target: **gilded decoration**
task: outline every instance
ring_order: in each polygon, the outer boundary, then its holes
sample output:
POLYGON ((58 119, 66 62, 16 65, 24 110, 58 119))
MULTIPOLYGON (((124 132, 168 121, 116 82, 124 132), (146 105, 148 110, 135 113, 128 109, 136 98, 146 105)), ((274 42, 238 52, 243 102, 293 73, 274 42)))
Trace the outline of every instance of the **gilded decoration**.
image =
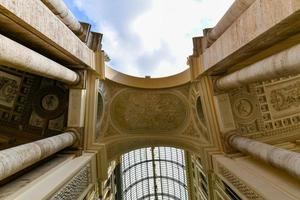
POLYGON ((119 129, 126 132, 133 133, 142 133, 149 132, 153 133, 164 132, 168 132, 175 131, 183 127, 188 116, 188 105, 184 101, 184 97, 177 92, 173 91, 138 90, 132 89, 124 89, 116 95, 111 104, 111 115, 112 123, 119 129))

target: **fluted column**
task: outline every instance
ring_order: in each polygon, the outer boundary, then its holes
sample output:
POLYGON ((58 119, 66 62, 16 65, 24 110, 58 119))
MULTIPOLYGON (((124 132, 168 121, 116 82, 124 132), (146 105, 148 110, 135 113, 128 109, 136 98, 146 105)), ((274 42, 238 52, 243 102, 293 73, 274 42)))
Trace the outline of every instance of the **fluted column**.
POLYGON ((42 0, 42 1, 54 14, 58 16, 65 25, 77 35, 80 36, 82 33, 83 35, 83 27, 66 5, 63 0, 42 0))
POLYGON ((4 65, 13 68, 41 76, 61 81, 67 84, 77 84, 80 78, 77 73, 65 67, 30 49, 4 36, 0 34, 0 65, 4 65))
POLYGON ((251 139, 242 136, 234 135, 230 136, 228 141, 230 146, 246 154, 248 154, 259 160, 261 160, 275 167, 282 169, 286 171, 300 180, 300 154, 295 152, 283 149, 270 145, 251 139))
POLYGON ((72 132, 68 132, 55 136, 51 137, 30 143, 22 145, 8 149, 0 151, 0 181, 9 176, 49 156, 65 148, 70 146, 76 142, 76 135, 72 132))
POLYGON ((258 81, 263 81, 288 75, 296 74, 300 73, 300 43, 288 49, 266 58, 249 66, 242 69, 220 78, 216 81, 216 85, 217 89, 222 90, 226 90, 231 89, 252 83, 258 81))

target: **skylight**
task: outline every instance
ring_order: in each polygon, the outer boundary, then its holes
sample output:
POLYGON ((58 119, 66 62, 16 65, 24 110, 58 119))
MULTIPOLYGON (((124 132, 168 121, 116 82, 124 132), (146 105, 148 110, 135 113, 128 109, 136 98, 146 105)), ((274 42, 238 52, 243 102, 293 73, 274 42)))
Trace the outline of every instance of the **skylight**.
POLYGON ((187 180, 186 175, 184 150, 168 147, 156 147, 154 148, 144 148, 132 151, 122 156, 121 172, 122 176, 122 194, 123 200, 167 200, 188 200, 187 180))

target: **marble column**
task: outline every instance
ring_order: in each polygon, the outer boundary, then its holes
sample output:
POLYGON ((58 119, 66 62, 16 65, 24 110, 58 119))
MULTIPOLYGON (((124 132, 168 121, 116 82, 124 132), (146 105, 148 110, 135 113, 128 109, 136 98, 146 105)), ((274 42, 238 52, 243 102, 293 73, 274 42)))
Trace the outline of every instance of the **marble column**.
POLYGON ((261 160, 277 168, 283 169, 292 175, 299 179, 300 179, 300 153, 295 152, 283 149, 270 145, 251 139, 242 136, 234 135, 230 135, 228 142, 231 147, 244 153, 250 155, 259 160, 261 160))
POLYGON ((78 83, 80 78, 77 73, 65 67, 30 49, 4 36, 0 34, 0 65, 8 66, 9 67, 24 71, 37 75, 57 80, 67 84, 74 85, 78 83))
POLYGON ((82 33, 83 35, 83 27, 66 5, 63 0, 42 0, 42 1, 54 14, 58 16, 65 25, 77 35, 80 36, 82 33))
POLYGON ((217 89, 222 90, 227 90, 231 89, 252 83, 259 81, 263 81, 281 77, 283 76, 292 75, 300 73, 300 55, 299 57, 300 49, 300 43, 288 49, 266 58, 242 69, 220 78, 216 81, 216 85, 217 89))
POLYGON ((67 132, 56 136, 51 137, 30 143, 7 149, 0 151, 0 181, 7 177, 12 175, 17 172, 53 154, 65 148, 70 146, 76 142, 76 135, 72 132, 67 132))
POLYGON ((216 40, 226 31, 229 26, 231 26, 234 21, 251 5, 255 0, 236 0, 217 24, 212 30, 207 33, 207 39, 209 43, 208 47, 209 46, 216 40))

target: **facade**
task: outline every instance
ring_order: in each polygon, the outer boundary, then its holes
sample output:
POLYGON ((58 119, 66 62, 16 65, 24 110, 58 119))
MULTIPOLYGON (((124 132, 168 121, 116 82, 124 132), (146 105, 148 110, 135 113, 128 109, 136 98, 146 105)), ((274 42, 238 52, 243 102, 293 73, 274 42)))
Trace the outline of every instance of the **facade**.
MULTIPOLYGON (((0 199, 53 199, 118 200, 124 198, 126 182, 122 178, 126 170, 122 166, 126 153, 143 148, 154 149, 158 147, 170 147, 184 150, 186 182, 177 181, 181 187, 187 189, 190 200, 228 200, 235 199, 268 200, 300 200, 300 142, 300 74, 300 39, 300 0, 236 0, 227 12, 214 28, 204 29, 204 36, 191 38, 194 45, 193 54, 188 57, 189 69, 177 75, 161 78, 140 78, 128 76, 105 66, 107 56, 101 46, 102 33, 90 32, 91 25, 79 22, 61 0, 10 0, 0 0, 0 193, 0 199)), ((142 192, 144 199, 185 199, 186 196, 175 197, 177 190, 172 195, 158 192, 158 182, 153 193, 142 192)), ((153 175, 153 179, 171 180, 167 175, 153 175)), ((175 164, 176 159, 158 158, 152 164, 159 160, 175 164)))

